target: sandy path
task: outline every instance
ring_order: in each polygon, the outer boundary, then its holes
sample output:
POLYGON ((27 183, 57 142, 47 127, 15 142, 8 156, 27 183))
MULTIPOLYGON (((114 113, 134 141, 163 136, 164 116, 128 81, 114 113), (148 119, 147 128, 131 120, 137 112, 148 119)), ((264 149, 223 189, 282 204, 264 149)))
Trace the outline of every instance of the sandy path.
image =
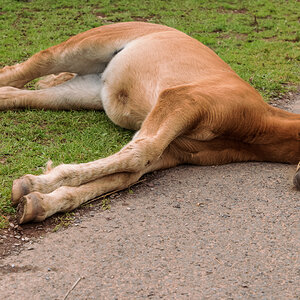
MULTIPOLYGON (((299 222, 300 193, 293 189, 291 181, 296 166, 264 163, 248 163, 211 167, 184 166, 161 172, 149 177, 146 182, 134 188, 132 193, 122 192, 120 197, 112 201, 111 209, 107 211, 93 210, 83 217, 78 217, 74 225, 65 230, 48 234, 29 247, 28 246, 18 255, 12 255, 0 261, 0 299, 63 299, 76 281, 77 284, 66 299, 207 299, 300 299, 299 222)), ((300 114, 300 103, 299 98, 296 106, 300 114)))

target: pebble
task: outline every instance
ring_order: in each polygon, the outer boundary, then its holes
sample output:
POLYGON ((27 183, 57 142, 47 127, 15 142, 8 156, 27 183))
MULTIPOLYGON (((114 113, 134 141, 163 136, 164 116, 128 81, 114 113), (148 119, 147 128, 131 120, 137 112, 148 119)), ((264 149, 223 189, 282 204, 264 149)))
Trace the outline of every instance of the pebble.
POLYGON ((135 208, 128 207, 126 208, 129 212, 131 210, 135 210, 135 208))

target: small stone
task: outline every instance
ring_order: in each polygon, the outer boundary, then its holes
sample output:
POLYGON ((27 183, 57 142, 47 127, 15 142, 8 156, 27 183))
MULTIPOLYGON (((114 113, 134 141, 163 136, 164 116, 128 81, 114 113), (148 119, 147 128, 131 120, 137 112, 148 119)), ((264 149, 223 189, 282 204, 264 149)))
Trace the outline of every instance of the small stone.
POLYGON ((220 216, 224 218, 229 218, 231 216, 228 214, 224 214, 220 216))
POLYGON ((35 248, 31 246, 30 246, 26 249, 29 250, 33 250, 35 248))
POLYGON ((18 235, 15 236, 16 239, 20 239, 22 237, 18 235))

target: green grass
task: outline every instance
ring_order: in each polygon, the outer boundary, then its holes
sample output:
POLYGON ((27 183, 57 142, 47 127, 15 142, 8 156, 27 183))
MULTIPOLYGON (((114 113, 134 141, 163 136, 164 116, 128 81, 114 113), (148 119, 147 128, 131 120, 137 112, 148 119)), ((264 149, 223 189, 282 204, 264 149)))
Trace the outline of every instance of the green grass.
MULTIPOLYGON (((10 0, 2 0, 0 4, 0 67, 17 63, 26 59, 38 51, 58 43, 79 32, 108 23, 123 21, 143 21, 161 23, 183 31, 209 46, 243 78, 259 90, 266 100, 280 96, 293 89, 299 84, 300 37, 299 30, 299 3, 295 0, 283 1, 263 1, 259 0, 243 1, 176 0, 172 1, 144 0, 89 0, 65 0, 61 1, 47 0, 18 1, 10 0)), ((26 111, 0 112, 0 228, 6 226, 6 216, 15 214, 10 205, 10 193, 12 180, 26 173, 39 174, 47 159, 52 159, 54 163, 85 162, 109 155, 120 149, 132 137, 132 132, 123 130, 113 125, 102 112, 64 112, 26 111)))

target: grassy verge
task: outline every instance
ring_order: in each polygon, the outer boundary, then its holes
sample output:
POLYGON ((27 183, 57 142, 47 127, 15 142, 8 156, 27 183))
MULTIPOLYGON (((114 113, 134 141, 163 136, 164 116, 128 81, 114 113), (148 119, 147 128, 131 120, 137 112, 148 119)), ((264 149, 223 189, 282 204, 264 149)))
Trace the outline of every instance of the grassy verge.
MULTIPOLYGON (((0 67, 13 64, 24 60, 36 52, 58 43, 79 32, 108 23, 123 21, 141 21, 161 23, 183 31, 209 46, 230 65, 243 78, 248 81, 262 93, 266 100, 280 96, 296 87, 299 83, 299 12, 297 1, 262 1, 258 0, 244 1, 175 0, 171 1, 107 0, 64 0, 60 1, 48 0, 17 1, 13 0, 2 0, 0 6, 0 67)), ((7 222, 6 216, 14 213, 9 200, 12 180, 26 173, 39 173, 47 160, 51 158, 55 164, 74 162, 85 162, 109 155, 115 152, 128 142, 132 134, 111 124, 103 112, 58 112, 36 111, 18 111, 16 112, 0 112, 0 228, 6 226, 7 222)))

